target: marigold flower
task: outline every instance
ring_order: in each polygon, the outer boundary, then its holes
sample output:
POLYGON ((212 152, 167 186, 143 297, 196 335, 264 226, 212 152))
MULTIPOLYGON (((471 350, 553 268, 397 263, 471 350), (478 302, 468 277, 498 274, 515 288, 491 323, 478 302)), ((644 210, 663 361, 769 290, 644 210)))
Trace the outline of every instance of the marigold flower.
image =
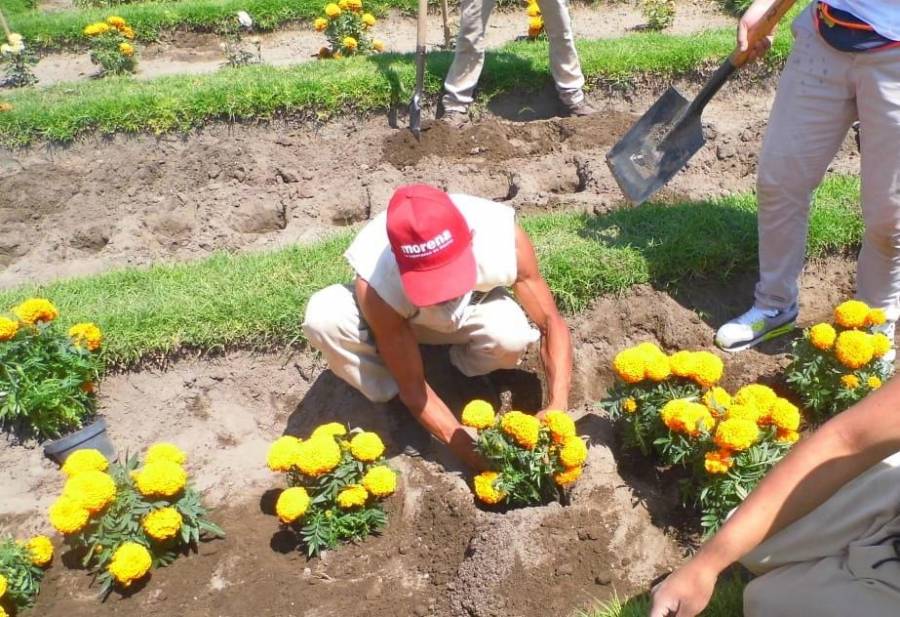
POLYGON ((779 429, 776 434, 776 441, 780 443, 785 443, 789 444, 796 443, 800 437, 799 432, 790 430, 779 429))
POLYGON ((531 17, 529 19, 528 26, 530 31, 538 31, 544 27, 544 22, 541 16, 531 17))
POLYGON ((732 399, 731 395, 723 388, 716 386, 706 391, 702 399, 704 403, 713 415, 717 417, 723 415, 731 405, 732 399))
POLYGON ((583 465, 587 458, 588 450, 584 441, 580 437, 572 436, 565 440, 559 451, 559 458, 560 462, 564 467, 569 468, 575 467, 583 465))
POLYGON ((778 396, 770 387, 760 384, 755 383, 744 386, 737 391, 732 399, 733 403, 755 407, 761 415, 766 415, 778 396))
POLYGON ((32 298, 23 302, 12 310, 13 312, 20 321, 28 325, 33 325, 39 322, 48 322, 52 321, 58 317, 59 313, 56 307, 48 300, 41 298, 32 298))
POLYGON ((364 13, 362 16, 362 21, 366 27, 373 27, 376 23, 376 18, 370 13, 364 13))
POLYGON ((338 422, 331 422, 319 426, 311 433, 310 437, 311 439, 324 436, 332 437, 333 438, 347 436, 347 428, 342 424, 338 422))
POLYGON ((125 19, 119 16, 114 15, 107 17, 106 22, 109 25, 117 29, 119 29, 127 25, 125 19))
POLYGON ((168 461, 183 466, 187 459, 186 453, 172 443, 164 442, 159 442, 150 446, 147 450, 144 459, 144 464, 160 461, 168 461))
POLYGON ((696 355, 692 352, 683 350, 675 353, 669 359, 670 367, 673 374, 679 377, 685 378, 689 378, 693 376, 695 372, 696 355))
POLYGON ((116 549, 108 566, 108 570, 112 577, 124 587, 128 587, 134 582, 144 577, 150 570, 152 563, 152 558, 147 548, 135 542, 125 542, 116 549))
POLYGON ((881 387, 882 383, 881 379, 876 376, 870 376, 867 380, 867 385, 871 390, 875 390, 881 387))
POLYGON ((498 471, 484 471, 477 475, 473 481, 475 495, 481 502, 489 505, 493 505, 498 503, 506 497, 505 493, 497 489, 495 485, 499 477, 498 471))
POLYGON ((702 351, 695 353, 694 364, 694 371, 691 377, 697 384, 704 388, 709 388, 719 382, 724 371, 724 364, 721 358, 710 352, 702 351))
POLYGON ((759 430, 756 424, 747 420, 736 418, 723 420, 718 426, 714 436, 714 441, 720 448, 732 451, 743 451, 748 449, 756 442, 759 437, 759 430))
POLYGON ((638 348, 628 348, 619 352, 613 359, 613 367, 618 377, 626 383, 631 384, 637 383, 643 380, 645 376, 645 370, 644 355, 638 348))
POLYGON ((6 577, 0 574, 0 599, 6 594, 8 587, 8 583, 6 577))
POLYGON ((326 29, 328 24, 328 20, 320 17, 315 19, 314 24, 314 28, 317 32, 321 32, 326 29))
POLYGON ((644 342, 636 347, 643 356, 644 372, 644 377, 655 382, 665 381, 671 374, 668 356, 656 345, 650 342, 644 342))
POLYGON ((873 354, 875 358, 881 358, 891 350, 893 343, 884 333, 878 332, 872 335, 873 354))
POLYGON ((364 506, 368 498, 368 492, 364 486, 360 484, 352 484, 347 486, 337 495, 336 500, 337 505, 343 509, 349 509, 364 506))
POLYGON ((758 423, 762 417, 759 410, 755 407, 751 405, 741 404, 732 404, 729 408, 724 417, 727 419, 740 419, 755 423, 758 423))
POLYGON ((773 405, 767 418, 767 422, 782 430, 797 431, 800 425, 801 417, 799 409, 789 401, 783 398, 778 398, 773 405))
POLYGON ((561 444, 567 439, 576 435, 576 427, 573 419, 566 412, 559 410, 550 410, 544 416, 543 421, 550 431, 551 437, 554 443, 561 444))
POLYGON ((633 398, 629 397, 622 403, 622 409, 627 413, 633 413, 637 411, 638 407, 637 401, 633 398))
POLYGON ((866 326, 870 327, 883 325, 886 321, 886 315, 884 310, 879 308, 873 308, 867 313, 866 318, 866 326))
POLYGON ((510 437, 520 446, 529 450, 534 449, 539 439, 540 427, 540 422, 533 416, 517 411, 510 411, 502 416, 500 424, 503 431, 506 435, 510 437))
POLYGON ((701 432, 710 430, 714 424, 714 420, 709 410, 704 405, 685 399, 675 399, 666 403, 661 410, 661 417, 664 423, 671 431, 685 434, 689 436, 698 436, 701 432))
POLYGON ((338 5, 342 10, 343 11, 349 10, 349 8, 347 0, 338 0, 338 5))
POLYGON ((135 38, 135 33, 133 29, 129 26, 124 26, 120 31, 123 36, 127 39, 131 40, 135 38))
POLYGON ((164 497, 168 498, 173 497, 183 490, 187 482, 187 474, 180 465, 166 460, 160 460, 146 464, 134 474, 135 483, 139 492, 145 496, 164 497))
POLYGON ((26 544, 26 547, 29 552, 32 563, 39 567, 46 567, 52 560, 54 552, 54 548, 50 539, 46 536, 42 535, 32 537, 26 544))
POLYGON ((19 330, 19 324, 16 320, 11 320, 5 317, 0 316, 0 341, 5 341, 13 339, 19 330))
POLYGON ((526 14, 530 17, 536 17, 541 15, 541 11, 539 7, 536 2, 530 2, 526 9, 526 14))
POLYGON ((362 0, 347 0, 347 6, 349 10, 356 12, 362 11, 362 0))
POLYGON ((562 487, 566 487, 576 482, 582 474, 583 470, 583 466, 577 466, 573 467, 567 468, 554 474, 553 479, 556 484, 562 487))
POLYGON ((93 514, 98 513, 107 507, 116 498, 116 485, 113 477, 102 471, 88 470, 70 477, 65 484, 62 494, 93 514))
POLYGON ((121 54, 126 57, 131 57, 134 53, 134 47, 130 43, 126 42, 121 42, 118 47, 121 54))
POLYGON ((303 516, 308 509, 310 502, 309 496, 304 487, 293 487, 287 489, 280 494, 276 504, 276 513, 281 521, 286 524, 291 524, 303 516))
POLYGON ((383 52, 385 48, 385 43, 382 41, 378 39, 374 39, 372 42, 372 48, 377 52, 383 52))
POLYGON ((397 481, 396 473, 386 466, 382 465, 372 467, 367 471, 362 480, 363 487, 370 493, 376 497, 381 498, 388 496, 395 492, 397 481))
POLYGON ((808 339, 813 346, 823 351, 828 351, 833 347, 837 334, 833 326, 827 323, 820 323, 811 327, 808 332, 808 339))
POLYGON ((852 370, 858 369, 868 364, 874 358, 874 351, 873 338, 870 334, 856 330, 847 330, 838 335, 835 345, 835 354, 838 360, 846 367, 852 370))
POLYGON ((352 51, 356 50, 358 46, 358 42, 355 38, 350 36, 347 36, 342 39, 342 46, 346 49, 352 51))
POLYGON ((341 15, 342 11, 339 5, 332 3, 330 3, 325 6, 324 11, 327 17, 331 19, 335 19, 341 15))
POLYGON ((83 30, 83 34, 90 37, 99 35, 104 34, 110 31, 110 25, 104 22, 97 22, 87 25, 83 30))
POLYGON ((704 466, 707 472, 711 474, 726 474, 733 465, 733 461, 728 450, 715 451, 707 452, 705 456, 704 466))
POLYGON ((527 32, 527 36, 532 39, 539 37, 543 32, 543 25, 539 26, 541 27, 536 28, 529 26, 527 32))
POLYGON ((171 506, 155 510, 146 515, 142 522, 142 526, 147 535, 157 541, 165 541, 176 537, 183 524, 183 518, 178 510, 171 506))
POLYGON ((384 444, 379 436, 373 432, 364 432, 356 434, 352 439, 350 443, 351 453, 355 459, 365 462, 373 462, 382 456, 385 450, 384 444))
POLYGON ((300 446, 301 442, 298 438, 289 435, 285 435, 276 440, 269 448, 267 455, 267 465, 272 471, 281 472, 288 472, 296 465, 300 457, 300 446))
POLYGON ((495 413, 492 405, 486 401, 478 399, 469 402, 464 408, 461 415, 461 421, 463 425, 480 430, 486 429, 494 424, 495 418, 495 413))
POLYGON ((834 310, 834 320, 840 327, 851 329, 856 329, 865 327, 870 308, 866 303, 858 300, 848 300, 837 306, 834 310))
POLYGON ((87 471, 96 471, 105 472, 108 467, 108 461, 104 455, 98 450, 94 449, 80 449, 69 455, 60 469, 66 476, 71 477, 87 471))
POLYGON ((86 526, 90 519, 90 512, 81 506, 68 496, 63 495, 54 502, 50 507, 48 512, 51 525, 58 531, 64 535, 68 535, 76 533, 80 531, 86 526))
POLYGON ((842 375, 841 380, 842 386, 846 389, 851 390, 856 389, 860 384, 859 378, 853 374, 842 375))
POLYGON ((76 347, 83 347, 90 351, 96 351, 101 346, 102 340, 102 333, 99 327, 92 323, 77 323, 69 328, 68 334, 76 347))

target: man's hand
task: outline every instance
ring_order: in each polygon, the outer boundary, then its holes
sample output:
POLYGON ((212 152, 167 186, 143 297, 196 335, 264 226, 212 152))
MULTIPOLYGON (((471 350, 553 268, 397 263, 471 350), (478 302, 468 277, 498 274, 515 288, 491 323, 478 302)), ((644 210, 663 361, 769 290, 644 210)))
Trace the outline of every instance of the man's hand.
POLYGON ((751 46, 750 41, 750 33, 758 24, 771 7, 773 1, 769 0, 756 0, 747 10, 742 17, 739 22, 737 34, 737 40, 739 51, 744 52, 750 50, 747 62, 752 62, 766 54, 770 49, 774 39, 774 33, 770 33, 766 36, 761 38, 751 46))
POLYGON ((696 561, 692 561, 678 569, 655 588, 652 595, 652 604, 649 617, 695 617, 708 605, 714 589, 717 577, 716 573, 705 568, 696 561))

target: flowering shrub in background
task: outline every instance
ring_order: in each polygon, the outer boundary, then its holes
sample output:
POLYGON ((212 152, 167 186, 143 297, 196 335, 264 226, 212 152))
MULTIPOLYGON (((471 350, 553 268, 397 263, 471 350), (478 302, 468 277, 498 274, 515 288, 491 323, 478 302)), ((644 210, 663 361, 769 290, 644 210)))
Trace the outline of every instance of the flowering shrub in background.
POLYGON ((528 30, 527 37, 531 40, 537 40, 544 32, 544 23, 541 10, 536 0, 526 0, 526 14, 528 17, 528 30))
POLYGON ((83 29, 83 34, 88 40, 90 51, 91 62, 100 66, 103 74, 115 75, 135 72, 137 64, 136 49, 133 42, 136 33, 121 16, 108 16, 106 20, 89 24, 83 29))
POLYGON ((328 46, 322 48, 318 54, 319 58, 336 58, 384 51, 384 44, 381 40, 371 38, 370 31, 377 21, 372 13, 364 12, 362 0, 340 0, 336 3, 328 3, 323 9, 324 16, 317 18, 313 25, 315 30, 324 33, 328 42, 328 46))
POLYGON ((0 86, 11 87, 21 87, 31 85, 38 81, 31 68, 38 60, 36 55, 26 48, 22 35, 13 32, 8 35, 6 43, 0 44, 0 63, 6 66, 4 79, 0 81, 0 86))

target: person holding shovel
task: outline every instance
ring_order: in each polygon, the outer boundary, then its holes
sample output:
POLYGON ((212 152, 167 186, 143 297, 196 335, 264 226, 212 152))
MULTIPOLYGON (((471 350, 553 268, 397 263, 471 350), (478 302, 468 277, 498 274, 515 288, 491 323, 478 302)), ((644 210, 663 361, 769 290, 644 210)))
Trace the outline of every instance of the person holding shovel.
POLYGON ((312 295, 307 306, 303 329, 312 346, 322 352, 332 372, 374 402, 386 402, 397 397, 424 428, 445 444, 470 467, 480 471, 485 464, 474 451, 472 437, 426 381, 419 344, 450 344, 450 361, 463 374, 470 377, 516 367, 529 346, 539 341, 549 389, 548 409, 567 409, 572 370, 572 349, 570 333, 541 274, 530 238, 515 222, 515 211, 510 207, 469 195, 451 194, 420 183, 397 188, 386 209, 363 228, 344 254, 356 274, 351 285, 335 284, 312 295))
MULTIPOLYGON (((860 120, 862 207, 865 230, 857 271, 857 295, 871 306, 885 310, 888 320, 881 329, 894 341, 894 325, 900 313, 900 108, 900 3, 875 0, 830 0, 811 3, 792 23, 795 43, 781 77, 759 160, 757 187, 758 200, 759 276, 752 308, 724 325, 716 333, 716 343, 725 350, 739 351, 792 330, 798 311, 798 281, 804 262, 811 197, 854 121, 860 120)), ((755 0, 740 21, 739 38, 746 48, 747 34, 776 0, 755 0)), ((884 359, 892 364, 896 354, 893 349, 884 359)), ((759 55, 768 47, 764 42, 755 53, 759 55)))
MULTIPOLYGON (((460 129, 468 120, 467 108, 473 101, 473 93, 483 68, 485 56, 485 35, 489 18, 497 0, 460 0, 460 27, 453 61, 444 82, 445 95, 442 100, 443 120, 452 126, 460 129)), ((585 116, 596 112, 585 100, 583 88, 585 82, 575 46, 571 20, 568 11, 567 0, 541 0, 539 4, 549 43, 550 67, 560 101, 566 115, 585 116)))

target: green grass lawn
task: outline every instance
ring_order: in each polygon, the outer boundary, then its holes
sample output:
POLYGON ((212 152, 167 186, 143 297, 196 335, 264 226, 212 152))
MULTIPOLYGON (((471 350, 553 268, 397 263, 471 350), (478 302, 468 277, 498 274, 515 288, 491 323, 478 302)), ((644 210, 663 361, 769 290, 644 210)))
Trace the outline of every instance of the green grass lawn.
MULTIPOLYGON (((60 307, 63 324, 94 320, 106 331, 105 358, 118 366, 167 357, 187 349, 265 348, 301 341, 300 322, 307 299, 317 290, 332 283, 350 281, 350 272, 341 255, 351 236, 347 232, 321 242, 264 253, 218 253, 198 261, 125 269, 95 276, 0 291, 0 307, 12 306, 31 294, 48 297, 60 307)), ((650 204, 597 216, 558 214, 524 217, 523 224, 533 238, 545 277, 563 310, 570 314, 581 310, 600 294, 620 293, 639 283, 666 285, 686 280, 695 275, 726 277, 733 271, 752 269, 756 263, 756 222, 754 198, 744 195, 705 202, 670 205, 650 204)), ((808 249, 811 258, 856 248, 860 242, 862 228, 858 206, 858 180, 838 176, 828 180, 818 194, 812 217, 808 249)))
MULTIPOLYGON (((742 605, 742 596, 745 583, 736 576, 719 581, 709 606, 701 613, 699 617, 739 617, 743 616, 742 605)), ((650 607, 650 599, 648 595, 644 594, 624 601, 618 598, 595 608, 577 613, 575 617, 648 617, 650 607)))

